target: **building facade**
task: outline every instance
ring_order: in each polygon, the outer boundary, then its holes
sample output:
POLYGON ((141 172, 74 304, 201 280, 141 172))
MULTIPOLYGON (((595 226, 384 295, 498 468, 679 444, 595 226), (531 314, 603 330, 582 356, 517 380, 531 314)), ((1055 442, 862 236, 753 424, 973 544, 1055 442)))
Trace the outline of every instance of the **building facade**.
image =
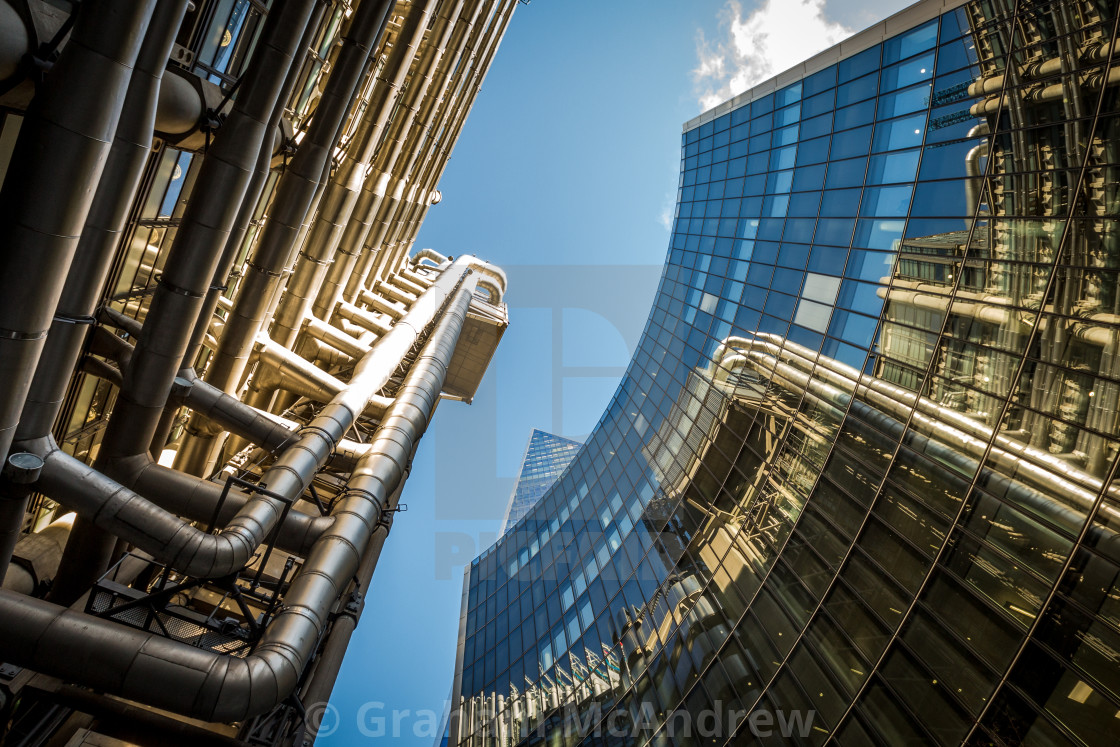
POLYGON ((518 0, 0 0, 0 464, 0 742, 6 744, 311 745, 321 727, 310 704, 327 704, 418 444, 441 397, 470 402, 507 324, 504 272, 479 259, 413 247, 426 213, 440 201, 439 181, 518 0))
POLYGON ((676 219, 660 288, 635 357, 599 424, 565 474, 523 519, 471 565, 465 583, 450 740, 457 745, 572 744, 1106 745, 1115 743, 1120 709, 1120 496, 1116 488, 1120 242, 1117 4, 1111 1, 922 2, 685 124, 676 219))
POLYGON ((503 535, 525 515, 555 482, 575 456, 582 444, 576 441, 535 429, 530 437, 522 463, 500 531, 503 535))

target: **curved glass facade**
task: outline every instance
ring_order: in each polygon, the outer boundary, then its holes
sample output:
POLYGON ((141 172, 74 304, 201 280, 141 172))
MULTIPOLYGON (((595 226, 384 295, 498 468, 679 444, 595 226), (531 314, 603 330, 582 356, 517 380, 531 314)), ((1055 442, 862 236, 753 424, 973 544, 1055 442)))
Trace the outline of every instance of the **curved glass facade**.
POLYGON ((1115 2, 1008 2, 969 2, 939 16, 943 4, 921 4, 807 63, 805 74, 787 74, 718 108, 684 133, 677 217, 666 268, 644 336, 623 382, 586 446, 550 492, 469 569, 450 741, 472 746, 526 744, 738 744, 754 740, 819 744, 1114 744, 1120 727, 1120 490, 1114 484, 1120 387, 1120 249, 1116 222, 1120 201, 1120 67, 1115 2))
POLYGON ((524 516, 556 481, 581 448, 582 443, 534 428, 529 440, 518 477, 513 490, 500 533, 504 532, 524 516))

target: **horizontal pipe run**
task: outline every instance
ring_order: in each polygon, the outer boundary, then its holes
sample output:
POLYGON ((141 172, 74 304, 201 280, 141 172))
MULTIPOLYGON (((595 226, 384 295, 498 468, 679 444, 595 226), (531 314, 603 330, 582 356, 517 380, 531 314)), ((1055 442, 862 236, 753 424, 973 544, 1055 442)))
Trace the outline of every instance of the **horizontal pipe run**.
POLYGON ((304 325, 305 332, 311 337, 329 345, 353 358, 359 358, 369 350, 369 346, 331 325, 311 316, 304 325))
POLYGON ((363 459, 359 462, 335 511, 332 525, 315 543, 285 596, 284 603, 253 652, 244 658, 227 656, 0 589, 0 628, 10 633, 0 638, 0 659, 89 687, 211 722, 237 721, 267 711, 295 691, 304 670, 329 623, 330 613, 355 573, 393 493, 407 471, 409 456, 432 416, 469 303, 474 284, 468 281, 461 286, 403 383, 399 395, 363 459), (71 655, 77 644, 86 655, 71 655))
MULTIPOLYGON (((296 435, 293 431, 278 424, 273 420, 230 395, 201 380, 192 369, 186 369, 176 380, 171 396, 176 402, 203 416, 214 424, 273 453, 278 452, 295 441, 296 435)), ((219 431, 215 430, 209 435, 216 435, 219 431)))
POLYGON ((407 312, 407 308, 403 304, 390 301, 379 295, 363 289, 359 293, 359 302, 371 308, 372 310, 386 314, 395 320, 403 318, 407 312))
POLYGON ((361 328, 377 334, 386 334, 393 328, 390 324, 368 312, 346 302, 340 302, 337 311, 341 319, 351 322, 361 328))
MULTIPOLYGON (((320 369, 296 353, 265 337, 260 343, 260 366, 255 383, 262 389, 267 390, 279 388, 317 402, 328 402, 345 391, 348 385, 336 377, 320 369)), ((369 398, 362 413, 364 417, 380 417, 391 403, 391 398, 373 394, 369 398)))

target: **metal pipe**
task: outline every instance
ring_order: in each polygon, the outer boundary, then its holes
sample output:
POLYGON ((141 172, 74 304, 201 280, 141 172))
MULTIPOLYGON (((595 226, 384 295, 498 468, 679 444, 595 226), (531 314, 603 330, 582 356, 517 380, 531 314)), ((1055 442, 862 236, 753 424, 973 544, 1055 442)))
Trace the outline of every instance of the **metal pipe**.
MULTIPOLYGON (((134 494, 126 486, 64 454, 42 439, 25 446, 46 461, 40 481, 43 492, 77 511, 81 517, 102 530, 122 538, 190 576, 204 579, 228 575, 245 566, 280 519, 283 503, 262 493, 255 494, 217 535, 207 534, 134 494)), ((479 262, 463 257, 413 306, 408 315, 383 336, 358 363, 349 382, 290 443, 259 479, 260 487, 293 501, 303 493, 378 390, 384 386, 430 322, 459 285, 479 262)), ((146 449, 138 454, 101 459, 108 471, 128 475, 138 458, 149 459, 146 449)), ((84 548, 93 540, 82 540, 84 548)))
POLYGON ((6 243, 0 262, 0 389, 5 395, 0 405, 0 462, 6 458, 74 255, 95 194, 89 185, 98 183, 114 138, 132 71, 156 0, 90 0, 79 7, 71 38, 34 98, 19 132, 0 195, 0 232, 6 243))
MULTIPOLYGON (((487 28, 487 36, 481 53, 471 55, 472 68, 470 77, 464 75, 456 94, 450 100, 458 103, 459 107, 452 116, 448 105, 443 118, 449 123, 442 128, 442 134, 439 140, 432 139, 419 176, 409 191, 410 200, 389 200, 389 213, 392 217, 383 221, 378 233, 379 256, 362 276, 360 282, 382 280, 403 265, 414 240, 417 230, 433 200, 437 186, 480 88, 517 5, 517 0, 508 0, 505 6, 498 9, 487 28)), ((402 193, 404 182, 393 194, 402 193)))
MULTIPOLYGON (((387 200, 391 204, 399 199, 406 186, 406 175, 402 171, 407 159, 401 159, 407 151, 408 142, 420 139, 425 133, 424 129, 415 125, 419 118, 422 103, 427 99, 430 86, 437 75, 444 79, 452 74, 453 68, 441 65, 446 48, 456 33, 463 39, 467 30, 472 27, 481 9, 481 3, 473 3, 468 12, 466 25, 453 24, 452 19, 458 18, 463 10, 463 0, 446 3, 432 30, 433 41, 429 45, 430 52, 422 57, 408 89, 402 97, 392 123, 388 129, 369 177, 375 180, 375 198, 371 206, 373 212, 380 213, 387 200)), ((380 242, 374 242, 375 252, 380 242)))
MULTIPOLYGON (((256 212, 271 170, 273 149, 262 148, 258 154, 254 173, 231 232, 227 240, 198 317, 192 337, 182 362, 183 370, 192 369, 191 374, 207 337, 216 309, 220 306, 228 313, 232 308, 232 301, 222 295, 227 291, 235 264, 241 253, 248 228, 256 212)), ((175 458, 175 466, 192 474, 201 474, 208 469, 208 456, 219 448, 221 437, 217 434, 208 432, 205 419, 192 414, 185 427, 186 436, 181 443, 175 458)), ((290 66, 280 95, 275 103, 269 129, 273 130, 284 121, 283 114, 299 77, 301 65, 296 62, 290 66)), ((305 54, 319 32, 321 20, 328 6, 320 2, 315 8, 298 47, 300 55, 305 54)), ((208 347, 216 349, 216 341, 208 347)))
MULTIPOLYGON (((197 478, 157 464, 145 455, 139 455, 133 459, 133 471, 129 479, 135 493, 154 502, 168 511, 192 521, 206 523, 214 520, 217 526, 223 526, 244 507, 251 498, 239 490, 230 489, 222 500, 223 486, 214 482, 197 478)), ((312 516, 293 508, 287 514, 277 533, 276 546, 281 550, 305 557, 317 539, 334 522, 331 516, 312 516)))
POLYGON ((449 258, 438 252, 433 249, 424 247, 417 251, 412 257, 413 261, 418 264, 422 260, 427 259, 431 260, 438 266, 442 265, 450 261, 449 258))
POLYGON ((251 654, 243 658, 223 655, 0 589, 0 627, 9 633, 0 639, 0 659, 99 690, 207 721, 235 721, 264 712, 293 693, 328 624, 330 611, 356 571, 370 541, 370 537, 388 506, 388 499, 404 476, 412 449, 424 432, 437 403, 451 357, 475 286, 468 278, 458 289, 410 372, 365 457, 359 462, 335 511, 331 527, 316 542, 286 594, 284 604, 251 654), (78 657, 71 654, 77 644, 88 655, 78 657))
MULTIPOLYGON (((260 340, 260 366, 254 382, 261 390, 283 389, 316 402, 327 402, 341 393, 347 386, 344 382, 317 367, 299 355, 268 338, 260 340)), ((373 394, 369 398, 363 411, 363 416, 377 418, 383 414, 391 402, 389 398, 373 394)))
POLYGON ((19 563, 13 562, 2 576, 2 588, 28 595, 35 594, 48 585, 57 571, 63 548, 71 530, 75 515, 68 513, 37 532, 25 535, 18 541, 12 554, 13 559, 19 559, 19 563))
MULTIPOLYGON (((358 625, 365 608, 365 603, 381 552, 392 526, 393 520, 415 453, 415 444, 405 469, 404 476, 387 500, 379 522, 374 528, 348 594, 342 599, 312 673, 302 691, 301 702, 310 704, 328 702, 333 690, 352 636, 358 625)), ((305 722, 303 726, 304 734, 298 735, 295 744, 313 744, 318 735, 318 727, 322 725, 305 722)))
POLYGON ((369 346, 331 325, 316 318, 311 317, 305 327, 309 336, 322 342, 344 353, 352 358, 359 358, 368 351, 369 346))
MULTIPOLYGON (((373 261, 383 228, 374 226, 385 211, 385 196, 388 186, 377 180, 367 180, 356 211, 361 218, 360 231, 348 232, 340 248, 343 255, 332 269, 316 303, 315 309, 326 320, 334 310, 334 303, 342 299, 353 300, 373 261)), ((452 81, 457 81, 466 75, 469 65, 461 62, 464 51, 472 48, 482 33, 482 25, 475 23, 483 8, 482 3, 477 3, 469 16, 456 24, 457 38, 452 38, 450 54, 444 54, 439 92, 429 96, 422 106, 428 106, 427 118, 421 117, 424 128, 414 133, 411 142, 418 142, 432 130, 430 125, 437 108, 428 102, 442 101, 447 92, 453 90, 452 81)))
MULTIPOLYGON (((183 367, 194 366, 205 340, 210 321, 220 304, 228 311, 232 308, 232 302, 222 296, 228 288, 234 265, 241 253, 248 228, 259 206, 260 200, 271 171, 274 149, 262 148, 258 153, 253 175, 230 234, 226 241, 218 266, 205 299, 183 362, 183 367)), ((289 68, 286 80, 279 96, 275 103, 269 127, 273 132, 283 120, 285 110, 302 68, 297 57, 289 68)), ((320 23, 328 5, 324 3, 318 3, 315 8, 297 48, 299 55, 304 55, 320 30, 320 23)), ((287 139, 279 138, 279 143, 287 144, 287 139)))
MULTIPOLYGON (((344 288, 350 289, 349 282, 354 274, 354 269, 364 251, 364 247, 371 229, 375 214, 386 187, 378 178, 367 178, 352 213, 352 218, 346 226, 337 249, 338 256, 327 272, 313 305, 314 313, 321 319, 330 320, 336 303, 344 296, 344 288)), ((379 114, 378 132, 382 130, 402 85, 407 70, 399 67, 392 71, 387 64, 386 70, 393 74, 394 78, 385 80, 381 90, 385 98, 380 100, 385 112, 379 114)), ((346 297, 352 298, 353 294, 346 289, 346 297)), ((452 65, 444 68, 448 70, 455 69, 452 65)))
POLYGON ((198 378, 192 369, 185 369, 175 383, 171 396, 177 403, 187 407, 197 414, 218 426, 274 453, 293 443, 297 434, 279 424, 275 420, 243 403, 234 397, 198 378))
POLYGON ((20 15, 11 5, 9 0, 0 0, 0 80, 6 83, 15 78, 20 69, 21 62, 26 54, 31 50, 32 42, 31 34, 20 15))
POLYGON ((387 315, 395 321, 404 317, 407 313, 408 309, 402 304, 388 300, 381 295, 362 289, 359 294, 358 302, 364 304, 373 310, 387 315))
MULTIPOLYGON (((110 473, 114 459, 148 452, 223 246, 249 184, 259 149, 264 145, 273 108, 316 0, 289 0, 268 16, 233 109, 203 161, 196 184, 160 277, 135 351, 107 427, 97 460, 110 473)), ((103 572, 110 558, 112 538, 93 531, 89 522, 80 521, 72 533, 52 597, 62 602, 75 599, 103 572), (89 548, 101 548, 100 553, 91 553, 89 548)))
MULTIPOLYGON (((270 336, 285 347, 293 347, 303 321, 311 312, 313 301, 322 285, 366 179, 366 173, 389 115, 428 26, 428 19, 436 4, 436 0, 414 0, 381 74, 392 76, 389 80, 379 75, 374 90, 375 99, 362 118, 360 130, 326 190, 322 206, 309 233, 307 244, 299 256, 285 294, 278 308, 270 336)), ((401 116, 398 106, 394 126, 401 116)))
POLYGON ((373 48, 385 27, 392 0, 363 0, 356 11, 349 30, 344 34, 342 46, 311 123, 292 160, 277 183, 269 220, 264 228, 228 319, 227 325, 206 375, 206 380, 228 392, 239 385, 258 334, 264 328, 277 295, 283 274, 297 248, 297 239, 310 212, 322 178, 331 158, 342 126, 373 48))
POLYGON ((206 293, 254 171, 259 150, 263 146, 275 104, 316 0, 290 0, 267 17, 265 28, 233 110, 206 156, 153 298, 124 387, 120 393, 101 448, 109 458, 146 452, 178 371, 206 293))
POLYGON ((16 440, 41 437, 49 433, 60 410, 89 329, 103 288, 128 221, 128 214, 137 193, 150 150, 161 81, 189 0, 173 0, 157 4, 130 80, 113 142, 60 297, 59 304, 16 431, 16 440))
POLYGON ((398 273, 390 277, 388 281, 391 284, 415 296, 420 295, 427 287, 417 283, 405 276, 404 271, 404 267, 398 273))

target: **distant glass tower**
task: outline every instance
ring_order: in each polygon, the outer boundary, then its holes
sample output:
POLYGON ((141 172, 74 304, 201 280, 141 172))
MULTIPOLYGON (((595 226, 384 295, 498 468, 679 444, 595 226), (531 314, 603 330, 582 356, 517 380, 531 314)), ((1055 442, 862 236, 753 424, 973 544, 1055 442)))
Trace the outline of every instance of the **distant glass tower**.
POLYGON ((525 745, 1115 745, 1120 707, 1120 279, 1120 83, 1116 1, 934 0, 916 5, 685 124, 676 218, 663 277, 634 359, 600 422, 568 469, 520 522, 472 564, 466 582, 450 742, 471 747, 525 745))
POLYGON ((510 499, 500 532, 503 534, 528 512, 554 483, 578 452, 583 443, 534 429, 528 443, 519 475, 510 499))

